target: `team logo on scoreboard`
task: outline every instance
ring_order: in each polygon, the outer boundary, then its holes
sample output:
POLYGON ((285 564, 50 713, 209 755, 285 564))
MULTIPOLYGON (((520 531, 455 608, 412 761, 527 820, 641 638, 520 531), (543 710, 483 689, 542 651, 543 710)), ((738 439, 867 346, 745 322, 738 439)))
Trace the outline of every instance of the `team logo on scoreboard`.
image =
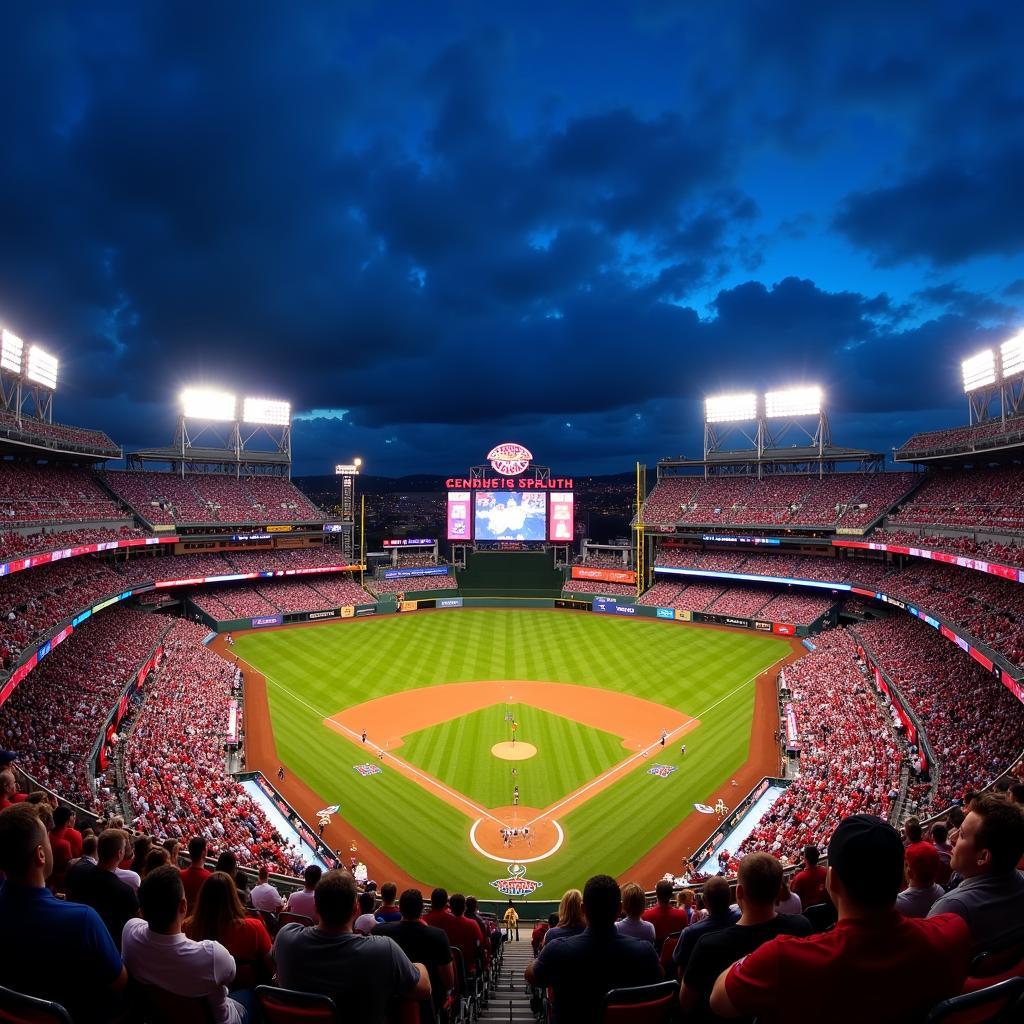
POLYGON ((524 864, 514 863, 507 866, 509 877, 492 881, 488 883, 504 896, 513 897, 522 897, 529 896, 542 886, 542 882, 531 880, 525 877, 526 869, 524 864))
POLYGON ((496 472, 505 476, 516 476, 525 472, 533 458, 532 453, 522 445, 510 442, 506 442, 496 446, 488 453, 487 457, 492 467, 496 472))

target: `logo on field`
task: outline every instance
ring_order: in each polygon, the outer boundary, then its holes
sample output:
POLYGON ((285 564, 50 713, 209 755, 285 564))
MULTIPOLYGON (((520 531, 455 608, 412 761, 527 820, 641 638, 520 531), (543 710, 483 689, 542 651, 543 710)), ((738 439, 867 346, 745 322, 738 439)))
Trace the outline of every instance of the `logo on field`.
POLYGON ((701 803, 695 803, 694 808, 699 812, 703 814, 711 814, 715 813, 714 808, 708 805, 701 803))
POLYGON ((676 766, 656 764, 647 769, 648 774, 662 778, 666 778, 676 770, 676 766))
POLYGON ((528 467, 533 457, 531 452, 523 446, 513 442, 506 442, 496 446, 488 453, 487 457, 493 469, 504 476, 516 476, 522 474, 528 467))
POLYGON ((382 773, 382 768, 377 765, 365 763, 353 766, 355 771, 362 776, 366 777, 382 773))
POLYGON ((526 871, 525 864, 514 863, 507 866, 509 877, 492 881, 488 883, 504 896, 515 897, 524 897, 532 894, 544 884, 525 877, 526 871))

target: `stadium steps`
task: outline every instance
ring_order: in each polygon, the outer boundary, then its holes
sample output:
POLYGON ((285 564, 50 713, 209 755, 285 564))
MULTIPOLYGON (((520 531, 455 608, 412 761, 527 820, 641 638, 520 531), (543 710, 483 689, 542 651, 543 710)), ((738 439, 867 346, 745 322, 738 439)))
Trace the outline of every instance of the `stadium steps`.
MULTIPOLYGON (((478 1021, 490 1021, 496 1024, 534 1024, 536 1019, 530 1009, 530 992, 524 978, 525 969, 533 958, 529 931, 524 938, 505 942, 502 964, 497 989, 489 998, 487 1007, 481 1011, 478 1021)), ((520 934, 524 931, 521 925, 520 934)))

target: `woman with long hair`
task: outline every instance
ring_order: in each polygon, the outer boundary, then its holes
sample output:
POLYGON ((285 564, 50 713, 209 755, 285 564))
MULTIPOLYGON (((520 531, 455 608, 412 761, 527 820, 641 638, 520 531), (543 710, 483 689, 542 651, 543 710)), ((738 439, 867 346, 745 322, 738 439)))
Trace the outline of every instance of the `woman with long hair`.
POLYGON ((216 871, 202 883, 192 915, 184 923, 185 934, 195 941, 216 940, 226 947, 236 961, 238 968, 233 988, 248 988, 271 979, 274 967, 271 957, 271 938, 263 921, 256 917, 248 917, 239 897, 233 879, 226 872, 216 871))
POLYGON ((646 907, 645 892, 641 886, 633 881, 623 886, 621 892, 623 910, 626 916, 616 922, 616 927, 619 933, 628 937, 649 941, 653 945, 656 939, 656 933, 653 923, 641 919, 646 907))
POLYGON ((560 938, 565 938, 580 934, 585 930, 586 920, 583 905, 582 891, 575 889, 571 889, 566 891, 560 902, 557 925, 545 933, 543 945, 560 938))

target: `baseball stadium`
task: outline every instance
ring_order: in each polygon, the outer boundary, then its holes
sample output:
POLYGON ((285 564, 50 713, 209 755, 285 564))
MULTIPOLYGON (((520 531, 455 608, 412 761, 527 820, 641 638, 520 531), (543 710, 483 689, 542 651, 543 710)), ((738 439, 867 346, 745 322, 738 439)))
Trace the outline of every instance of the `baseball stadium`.
MULTIPOLYGON (((676 898, 716 876, 734 877, 749 853, 772 853, 791 878, 807 846, 825 850, 839 822, 859 813, 921 832, 985 791, 1004 795, 1018 782, 1024 738, 1024 469, 1024 420, 1016 415, 1024 373, 1024 334, 1006 342, 983 379, 964 361, 970 421, 901 440, 891 468, 883 454, 834 442, 823 388, 707 397, 702 456, 636 464, 630 539, 608 544, 577 538, 575 481, 508 440, 448 477, 441 536, 395 535, 368 552, 358 461, 334 466, 338 500, 325 511, 293 484, 289 402, 187 389, 180 397, 175 435, 167 446, 126 452, 100 429, 55 421, 58 362, 38 349, 24 365, 21 338, 4 328, 3 494, 0 725, 4 743, 3 806, 29 799, 46 805, 54 857, 49 886, 65 895, 84 834, 124 830, 123 869, 139 869, 153 850, 183 865, 198 855, 281 892, 301 891, 307 866, 347 870, 372 902, 383 885, 474 894, 481 920, 493 929, 511 905, 525 924, 557 913, 564 893, 601 874, 676 898)), ((488 960, 449 1010, 457 1019, 487 1016, 507 953, 488 960)), ((826 901, 807 911, 816 928, 829 925, 826 901)))

